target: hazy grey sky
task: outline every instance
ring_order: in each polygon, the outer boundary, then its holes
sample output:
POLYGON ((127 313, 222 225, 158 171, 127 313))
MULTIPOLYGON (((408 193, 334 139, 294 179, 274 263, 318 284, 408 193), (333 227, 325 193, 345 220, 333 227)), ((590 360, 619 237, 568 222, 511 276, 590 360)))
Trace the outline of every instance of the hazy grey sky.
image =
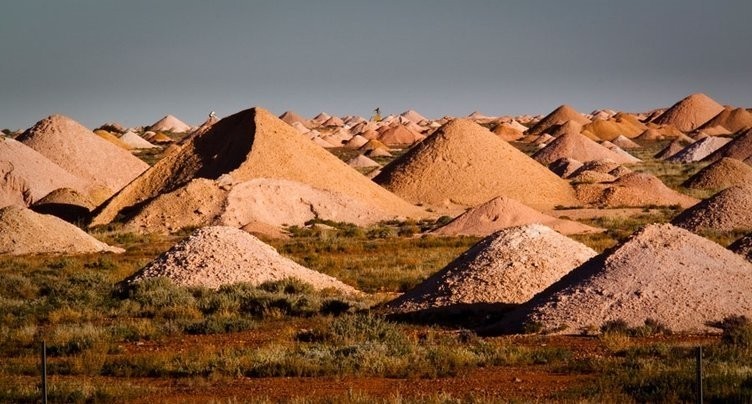
POLYGON ((487 114, 545 113, 565 102, 584 112, 603 107, 634 111, 669 105, 689 93, 702 91, 724 104, 752 106, 752 1, 669 0, 431 1, 200 1, 24 0, 4 3, 0 17, 0 127, 23 128, 52 113, 63 113, 91 127, 113 120, 129 125, 150 124, 169 112, 192 124, 201 122, 211 109, 223 116, 258 104, 278 114, 289 108, 309 117, 323 110, 337 115, 354 114, 367 116, 376 105, 389 114, 413 108, 428 116, 465 115, 477 109, 487 114))

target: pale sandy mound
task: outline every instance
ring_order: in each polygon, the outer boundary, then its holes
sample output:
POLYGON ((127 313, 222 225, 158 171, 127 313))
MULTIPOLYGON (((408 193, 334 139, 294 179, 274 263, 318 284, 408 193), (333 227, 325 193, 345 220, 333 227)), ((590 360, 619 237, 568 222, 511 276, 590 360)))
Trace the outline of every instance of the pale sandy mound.
POLYGON ((278 117, 282 120, 290 125, 297 123, 305 127, 310 129, 310 124, 307 119, 293 111, 287 111, 278 117))
POLYGON ((506 141, 516 141, 524 137, 523 131, 520 130, 516 127, 509 123, 500 123, 493 129, 493 133, 497 135, 506 141))
POLYGON ((741 238, 737 240, 728 247, 731 251, 744 257, 748 261, 752 262, 752 233, 750 233, 741 238))
POLYGON ((451 236, 461 235, 478 236, 487 236, 497 231, 512 227, 538 223, 552 228, 562 234, 575 234, 599 232, 599 229, 576 222, 552 217, 542 213, 510 198, 501 196, 493 199, 469 210, 457 217, 449 223, 433 231, 432 234, 451 236))
POLYGON ((625 160, 629 160, 629 162, 634 163, 640 162, 641 160, 633 156, 627 152, 611 142, 607 141, 602 141, 601 146, 605 147, 611 151, 621 156, 625 160))
POLYGON ((724 107, 706 95, 701 93, 697 93, 688 96, 675 104, 654 120, 653 123, 671 125, 684 132, 690 132, 698 128, 713 118, 724 110, 724 107))
POLYGON ((76 222, 85 220, 95 207, 95 204, 86 196, 70 188, 61 188, 53 191, 33 204, 31 209, 38 213, 54 215, 69 222, 76 222))
POLYGON ((113 144, 114 145, 126 150, 130 150, 133 148, 119 139, 120 138, 109 132, 104 130, 96 130, 92 132, 101 138, 113 144))
POLYGON ((137 134, 131 131, 127 131, 118 139, 132 149, 146 149, 157 148, 159 147, 144 139, 137 134))
POLYGON ((441 270, 411 290, 385 305, 388 311, 406 313, 440 309, 467 308, 476 305, 503 305, 524 303, 575 268, 596 255, 595 251, 542 225, 534 224, 500 231, 483 239, 441 270))
POLYGON ((701 170, 686 181, 682 185, 687 188, 696 189, 704 189, 721 190, 736 185, 752 184, 752 167, 736 159, 724 157, 701 170))
POLYGON ((22 178, 15 175, 13 171, 14 167, 10 162, 4 161, 0 161, 0 208, 11 205, 26 207, 33 202, 31 194, 31 190, 27 181, 22 178))
POLYGON ((0 254, 14 255, 37 254, 63 254, 67 255, 109 252, 122 253, 123 249, 109 246, 95 239, 77 227, 63 220, 53 216, 36 213, 29 209, 16 206, 8 206, 0 210, 0 254))
POLYGON ((699 128, 700 130, 716 128, 720 126, 733 133, 752 128, 752 113, 743 108, 735 108, 726 107, 720 113, 704 124, 699 128))
POLYGON ((382 143, 387 146, 401 147, 408 146, 420 141, 426 137, 402 125, 395 125, 382 132, 378 139, 382 143))
POLYGON ((535 153, 532 158, 543 164, 547 165, 558 159, 566 157, 581 161, 586 161, 607 159, 619 163, 630 163, 634 162, 634 158, 629 158, 614 152, 604 147, 592 140, 582 135, 574 133, 568 133, 555 139, 544 148, 535 153))
POLYGON ((732 140, 724 145, 704 159, 706 161, 716 161, 724 157, 733 158, 740 160, 746 160, 752 157, 752 128, 739 134, 732 140))
POLYGON ((125 283, 136 282, 148 278, 165 277, 179 285, 190 286, 199 286, 215 289, 225 285, 243 282, 259 285, 265 282, 295 278, 312 285, 316 289, 335 289, 348 294, 358 293, 355 289, 327 275, 310 270, 278 254, 275 249, 242 230, 216 226, 197 230, 184 240, 177 244, 140 270, 126 279, 125 283))
POLYGON ((380 167, 381 165, 375 161, 368 157, 361 154, 349 160, 347 163, 350 167, 357 168, 361 168, 380 167))
POLYGON ((610 183, 587 184, 576 184, 575 188, 578 197, 582 203, 602 207, 639 207, 651 205, 667 206, 678 205, 685 207, 691 206, 697 203, 697 199, 679 193, 669 188, 656 177, 650 174, 633 172, 622 176, 610 183))
POLYGON ((558 205, 571 206, 577 203, 572 190, 568 183, 483 127, 467 119, 456 119, 440 128, 433 134, 385 167, 373 181, 411 202, 437 206, 458 205, 468 207, 475 206, 502 195, 515 199, 529 206, 543 210, 551 209, 558 205))
POLYGON ((428 119, 414 110, 410 110, 403 112, 400 116, 409 120, 414 123, 418 124, 424 121, 428 121, 428 119))
POLYGON ((359 149, 370 141, 366 138, 360 135, 354 135, 351 139, 347 140, 344 144, 345 147, 352 149, 359 149))
POLYGON ((191 127, 179 119, 172 115, 167 115, 147 128, 148 130, 156 132, 160 131, 164 131, 176 133, 186 133, 191 131, 191 127))
POLYGON ((108 224, 124 209, 145 202, 157 196, 183 187, 193 178, 216 179, 228 173, 236 183, 258 178, 285 179, 303 183, 319 189, 340 193, 359 200, 366 201, 377 209, 384 211, 395 217, 409 217, 418 218, 426 216, 425 212, 383 189, 366 178, 333 155, 301 136, 291 127, 261 108, 253 108, 225 118, 213 125, 209 131, 194 138, 179 151, 163 158, 149 170, 126 187, 105 205, 94 219, 92 225, 108 224))
POLYGON ((548 132, 552 127, 566 123, 568 121, 573 121, 584 125, 591 122, 585 116, 577 111, 573 108, 567 105, 561 105, 542 119, 531 128, 528 130, 528 134, 538 134, 548 132))
POLYGON ((611 143, 623 149, 638 149, 643 147, 630 139, 622 135, 620 135, 612 140, 611 139, 611 143))
POLYGON ((695 232, 708 230, 713 231, 752 230, 752 184, 743 186, 733 186, 721 191, 709 198, 686 210, 672 220, 673 224, 695 232))
POLYGON ((7 138, 0 138, 0 160, 3 164, 3 176, 9 172, 16 178, 25 181, 32 201, 38 200, 58 188, 72 188, 85 193, 89 186, 86 182, 70 173, 43 155, 31 148, 13 139, 7 138))
POLYGON ((665 160, 670 158, 678 153, 684 149, 687 145, 693 143, 691 142, 687 143, 679 139, 677 139, 672 141, 656 154, 655 153, 654 158, 661 160, 665 160))
POLYGON ((707 137, 689 145, 665 160, 665 161, 673 163, 687 163, 696 162, 704 159, 731 141, 731 139, 722 137, 707 137))
POLYGON ((101 189, 101 196, 92 191, 88 193, 96 202, 100 202, 121 189, 149 167, 146 163, 124 150, 100 138, 92 132, 74 120, 60 115, 53 115, 37 123, 17 139, 46 157, 67 171, 88 183, 90 189, 101 189))
POLYGON ((566 178, 583 166, 583 163, 577 160, 569 158, 564 157, 559 159, 558 159, 548 165, 548 168, 557 175, 562 178, 566 178))
POLYGON ((752 315, 752 265, 739 256, 709 240, 668 224, 653 224, 646 227, 632 235, 626 242, 587 262, 567 275, 486 332, 497 333, 518 332, 523 326, 536 324, 543 329, 558 333, 575 334, 592 327, 599 327, 608 321, 623 320, 630 326, 642 326, 647 319, 656 320, 675 332, 718 332, 706 324, 733 315, 752 315))

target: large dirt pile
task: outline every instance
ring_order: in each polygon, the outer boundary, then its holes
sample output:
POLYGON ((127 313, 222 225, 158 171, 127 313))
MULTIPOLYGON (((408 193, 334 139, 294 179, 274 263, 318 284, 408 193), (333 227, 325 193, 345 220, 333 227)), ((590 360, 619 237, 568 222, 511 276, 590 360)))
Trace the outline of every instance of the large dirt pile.
POLYGON ((10 174, 14 177, 25 182, 32 202, 40 199, 55 189, 67 187, 83 192, 87 191, 88 185, 85 181, 81 180, 33 149, 13 139, 7 138, 0 138, 0 161, 2 165, 3 176, 10 174))
POLYGON ((591 138, 612 141, 620 136, 631 138, 637 137, 647 129, 645 125, 632 115, 624 113, 619 113, 614 116, 606 120, 596 120, 583 126, 582 133, 591 138))
POLYGON ((502 230, 483 239, 441 270, 411 290, 385 305, 388 311, 406 313, 430 310, 460 308, 476 305, 499 305, 524 303, 575 268, 596 255, 595 251, 542 225, 536 224, 502 230))
POLYGON ((172 115, 169 114, 164 117, 148 127, 148 131, 159 132, 165 132, 163 131, 178 133, 185 133, 190 131, 191 127, 179 119, 172 115))
POLYGON ((427 215, 423 211, 378 186, 334 156, 298 134, 296 130, 261 108, 252 108, 223 119, 212 126, 210 130, 197 136, 187 143, 177 152, 165 157, 110 200, 95 216, 92 225, 107 224, 126 208, 142 205, 159 195, 179 189, 195 178, 216 179, 228 173, 235 183, 257 178, 284 179, 303 183, 319 189, 340 193, 369 203, 395 217, 409 217, 418 218, 427 215))
POLYGON ((738 134, 733 140, 729 141, 704 159, 706 161, 716 161, 724 157, 733 158, 744 161, 752 157, 752 129, 749 129, 738 134))
POLYGON ((600 160, 607 159, 619 163, 630 163, 634 162, 634 157, 630 158, 610 150, 583 135, 575 133, 568 133, 558 137, 542 149, 535 153, 532 157, 541 163, 547 165, 561 158, 569 158, 584 162, 594 160, 600 160))
POLYGON ((124 250, 116 247, 112 247, 95 239, 77 227, 65 221, 54 216, 36 213, 29 209, 16 206, 8 206, 0 210, 0 254, 16 255, 37 254, 82 254, 106 252, 122 253, 124 250))
POLYGON ((375 182, 411 202, 437 206, 458 205, 468 207, 480 204, 501 195, 510 197, 537 209, 551 209, 557 205, 571 206, 577 202, 569 184, 488 130, 469 120, 458 119, 445 124, 429 137, 383 168, 381 173, 374 178, 375 182))
POLYGON ((608 321, 622 320, 631 326, 641 326, 646 319, 654 319, 676 332, 698 332, 719 331, 706 325, 732 315, 752 315, 752 265, 739 256, 709 240, 668 224, 647 226, 634 234, 624 243, 587 262, 567 275, 496 325, 485 331, 499 333, 520 331, 523 326, 536 324, 544 329, 560 333, 575 334, 592 327, 599 327, 608 321))
POLYGON ((748 261, 752 262, 752 233, 750 233, 737 240, 728 247, 730 250, 744 257, 748 261))
POLYGON ((752 113, 743 108, 734 108, 726 107, 720 113, 704 124, 699 128, 700 130, 717 128, 719 126, 725 129, 730 133, 735 133, 744 130, 752 128, 752 113))
POLYGON ((708 231, 752 230, 752 185, 748 184, 744 186, 733 186, 721 191, 686 210, 672 220, 672 224, 695 232, 700 231, 708 231))
POLYGON ((752 184, 752 167, 737 159, 724 157, 702 169, 687 180, 682 184, 684 187, 694 189, 704 189, 721 190, 736 185, 752 184))
POLYGON ((89 198, 70 188, 61 188, 53 191, 34 203, 31 207, 35 212, 45 214, 50 214, 72 223, 82 222, 86 220, 91 212, 96 206, 89 198))
POLYGON ((74 120, 60 115, 53 115, 36 123, 33 127, 23 133, 18 140, 46 157, 70 173, 85 181, 89 184, 89 193, 96 202, 100 202, 114 194, 147 169, 149 166, 126 150, 116 146, 98 136, 74 120))
POLYGON ((701 93, 696 93, 688 96, 676 103, 662 114, 652 121, 653 123, 671 125, 684 132, 690 132, 698 128, 713 118, 724 110, 724 107, 706 95, 701 93))
POLYGON ((426 137, 400 124, 396 124, 396 125, 388 127, 388 129, 384 130, 378 138, 380 142, 387 146, 399 147, 403 147, 411 145, 425 138, 426 137))
POLYGON ((310 284, 317 289, 333 288, 345 293, 358 293, 355 289, 329 276, 306 268, 282 256, 272 247, 243 231, 235 228, 216 226, 197 230, 124 281, 126 283, 136 282, 143 279, 161 277, 167 277, 177 284, 187 286, 199 286, 216 289, 224 285, 245 282, 257 285, 270 281, 277 281, 289 278, 295 278, 310 284))
POLYGON ((690 144, 664 161, 675 163, 687 163, 696 162, 704 159, 718 150, 731 141, 731 139, 723 137, 707 137, 690 144))
POLYGON ((590 123, 590 120, 570 106, 568 105, 561 105, 538 122, 528 130, 528 134, 540 134, 548 131, 553 127, 557 125, 561 125, 569 121, 573 121, 583 125, 590 123))
POLYGON ((445 225, 433 231, 432 234, 452 236, 462 235, 477 236, 486 236, 503 229, 537 223, 550 227, 562 234, 594 233, 600 230, 596 228, 572 221, 560 219, 542 213, 508 197, 500 196, 467 211, 445 225))
POLYGON ((669 188, 656 177, 646 173, 633 172, 624 175, 611 182, 591 184, 578 184, 574 186, 579 200, 586 204, 602 207, 640 207, 652 205, 666 206, 675 205, 686 207, 696 204, 698 200, 675 191, 669 188))

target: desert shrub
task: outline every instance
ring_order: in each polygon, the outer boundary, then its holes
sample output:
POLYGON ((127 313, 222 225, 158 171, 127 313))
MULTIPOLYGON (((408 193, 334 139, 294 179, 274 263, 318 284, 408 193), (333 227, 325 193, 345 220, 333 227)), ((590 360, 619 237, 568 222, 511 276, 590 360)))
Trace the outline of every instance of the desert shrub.
POLYGON ((722 335, 721 340, 724 344, 735 347, 744 348, 748 348, 752 347, 752 322, 745 316, 734 315, 726 317, 719 323, 714 325, 722 330, 722 335))
POLYGON ((90 324, 76 325, 65 324, 56 327, 44 337, 47 341, 47 348, 48 354, 52 356, 77 354, 93 347, 96 342, 101 340, 103 335, 103 329, 90 324))
POLYGON ((126 296, 125 300, 134 303, 131 307, 132 314, 145 317, 182 318, 195 318, 197 310, 196 307, 196 300, 187 288, 175 285, 170 279, 161 277, 160 278, 144 279, 127 286, 124 292, 126 296))
POLYGON ((295 278, 287 278, 282 280, 266 282, 260 285, 258 289, 273 293, 296 294, 307 294, 311 293, 315 290, 312 285, 295 278))
POLYGON ((185 331, 190 334, 215 334, 237 332, 253 329, 256 325, 256 323, 249 319, 237 316, 211 316, 201 320, 190 324, 185 327, 185 331))

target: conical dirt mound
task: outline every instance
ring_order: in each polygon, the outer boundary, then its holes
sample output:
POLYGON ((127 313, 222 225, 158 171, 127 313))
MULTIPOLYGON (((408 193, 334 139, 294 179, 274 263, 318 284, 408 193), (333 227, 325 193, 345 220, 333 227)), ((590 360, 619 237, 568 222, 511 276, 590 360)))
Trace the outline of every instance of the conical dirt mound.
POLYGON ((570 106, 566 105, 561 105, 538 122, 538 123, 528 130, 528 134, 540 134, 549 131, 554 126, 563 124, 570 120, 583 125, 590 123, 590 120, 570 106))
POLYGON ((37 123, 18 138, 19 141, 35 150, 67 171, 88 183, 91 189, 101 190, 88 192, 96 202, 100 202, 114 194, 147 169, 149 166, 126 150, 116 146, 98 136, 74 120, 60 115, 53 115, 37 123))
POLYGON ((53 216, 36 213, 29 209, 16 206, 8 206, 0 210, 0 254, 15 255, 38 254, 82 254, 106 252, 123 253, 123 249, 112 247, 95 239, 77 227, 63 220, 53 216))
POLYGON ((259 285, 265 282, 295 278, 310 284, 317 289, 333 288, 345 293, 358 293, 355 289, 329 276, 305 268, 278 254, 275 249, 242 230, 233 228, 216 226, 197 230, 188 237, 161 255, 124 281, 125 283, 136 282, 143 279, 159 277, 167 277, 177 284, 187 286, 199 286, 215 289, 225 285, 243 282, 259 285))
POLYGON ((722 146, 704 159, 706 161, 716 161, 725 157, 737 159, 743 161, 752 157, 752 128, 739 134, 732 140, 722 146))
POLYGON ((752 315, 752 265, 739 256, 709 240, 668 224, 647 226, 634 234, 624 243, 577 268, 486 332, 495 333, 519 332, 521 328, 535 326, 560 333, 575 334, 592 327, 599 327, 608 321, 623 320, 630 326, 642 326, 647 319, 656 320, 676 332, 699 332, 718 331, 707 326, 708 322, 719 321, 730 315, 752 315))
POLYGON ((90 199, 74 190, 69 188, 61 188, 53 191, 33 204, 31 208, 37 213, 48 214, 55 216, 72 223, 80 222, 86 220, 91 211, 95 208, 95 205, 90 199))
POLYGON ((503 229, 537 223, 550 227, 562 234, 577 234, 599 232, 596 228, 572 221, 560 219, 546 215, 510 198, 501 196, 471 209, 457 217, 446 225, 431 232, 434 234, 452 236, 460 235, 479 236, 484 237, 503 229))
POLYGON ((706 95, 701 93, 697 93, 688 96, 675 104, 654 120, 653 123, 671 125, 684 132, 690 132, 698 128, 713 118, 725 109, 724 107, 706 95))
POLYGON ((676 225, 694 232, 701 231, 717 231, 752 230, 752 184, 743 186, 733 186, 721 191, 709 198, 686 210, 672 220, 672 224, 676 225))
POLYGON ((700 127, 699 129, 711 129, 720 126, 726 129, 731 133, 735 133, 739 131, 752 128, 752 113, 743 108, 725 108, 720 113, 700 127))
POLYGON ((413 131, 402 125, 398 124, 387 129, 379 136, 378 140, 387 146, 402 147, 411 145, 425 138, 423 135, 413 131))
POLYGON ((688 144, 681 140, 677 139, 672 141, 656 154, 655 153, 654 158, 661 160, 665 160, 670 158, 678 153, 684 149, 688 144))
POLYGON ((707 137, 690 144, 672 156, 666 159, 667 162, 676 163, 687 163, 696 162, 704 159, 730 142, 732 139, 721 137, 707 137))
POLYGON ((464 119, 456 119, 444 125, 432 135, 386 166, 374 181, 411 202, 437 206, 459 205, 468 207, 477 205, 501 195, 510 197, 537 209, 551 209, 558 205, 571 206, 577 203, 569 184, 486 129, 471 121, 464 119))
POLYGON ((678 205, 686 207, 696 204, 698 200, 675 191, 669 188, 652 174, 633 172, 623 175, 612 182, 592 184, 579 184, 575 186, 578 198, 583 203, 603 207, 641 207, 653 205, 664 206, 678 205))
POLYGON ((547 165, 561 158, 569 158, 584 162, 588 161, 608 159, 618 163, 633 163, 634 159, 621 155, 606 148, 581 134, 571 133, 567 133, 557 138, 545 147, 534 154, 533 158, 542 164, 547 165))
POLYGON ((752 167, 737 159, 729 158, 724 157, 704 168, 690 178, 682 184, 685 188, 720 190, 736 185, 752 184, 752 167))
POLYGON ((310 124, 307 119, 293 111, 287 111, 278 117, 283 121, 291 125, 296 122, 302 124, 304 127, 309 128, 310 124))
POLYGON ((164 131, 176 133, 185 133, 190 131, 191 127, 179 119, 172 115, 167 115, 147 128, 148 130, 156 132, 160 131, 164 131))
POLYGON ((213 125, 209 131, 194 138, 179 151, 163 158, 148 171, 135 180, 109 201, 94 218, 92 225, 108 224, 125 208, 137 208, 157 196, 181 188, 195 178, 217 179, 224 174, 229 174, 236 183, 256 178, 285 179, 300 182, 324 190, 333 191, 364 201, 396 217, 424 217, 424 212, 381 188, 334 156, 300 135, 291 127, 261 108, 253 108, 225 118, 213 125))
POLYGON ((475 305, 503 305, 524 303, 576 267, 596 255, 595 251, 542 225, 529 225, 502 230, 483 239, 441 270, 408 292, 384 306, 392 312, 406 313, 441 309, 464 308, 475 305))

